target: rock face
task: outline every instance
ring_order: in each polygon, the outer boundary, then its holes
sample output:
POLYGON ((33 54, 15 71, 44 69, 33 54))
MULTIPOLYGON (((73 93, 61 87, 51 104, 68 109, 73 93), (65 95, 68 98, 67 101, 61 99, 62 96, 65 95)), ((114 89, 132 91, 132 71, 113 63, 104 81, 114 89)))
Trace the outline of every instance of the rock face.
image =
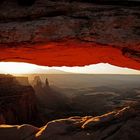
POLYGON ((16 80, 22 85, 27 86, 29 85, 29 82, 28 77, 23 77, 19 76, 17 78, 16 76, 16 80))
MULTIPOLYGON (((92 1, 80 0, 63 0, 59 1, 53 0, 36 0, 32 6, 19 6, 16 0, 5 0, 0 6, 0 48, 1 46, 0 59, 2 61, 21 61, 39 64, 42 65, 58 66, 59 65, 67 65, 71 66, 78 65, 84 65, 102 62, 107 62, 116 65, 138 69, 140 69, 140 64, 139 66, 140 58, 140 26, 140 15, 139 4, 130 5, 133 3, 123 4, 111 4, 101 3, 105 0, 100 0, 100 4, 97 4, 92 1), (46 57, 48 59, 43 59, 46 57)), ((21 2, 24 0, 18 0, 21 2)))
POLYGON ((33 123, 33 122, 36 118, 37 111, 36 106, 36 99, 35 94, 33 88, 29 85, 22 85, 18 82, 16 78, 10 75, 0 75, 0 123, 3 124, 18 124, 29 123, 33 123))
POLYGON ((18 4, 22 6, 30 6, 34 4, 35 0, 17 0, 18 4))
POLYGON ((49 83, 47 78, 44 83, 41 80, 39 76, 35 76, 35 77, 32 84, 35 91, 36 97, 37 97, 38 109, 40 113, 42 123, 40 124, 47 124, 45 123, 49 120, 52 120, 58 118, 65 118, 63 117, 67 116, 67 112, 68 112, 70 108, 68 104, 68 98, 64 95, 59 92, 56 91, 49 86, 49 83))
POLYGON ((140 130, 140 105, 136 105, 132 107, 126 107, 122 109, 114 111, 104 115, 95 117, 90 116, 82 117, 73 117, 65 119, 57 120, 49 122, 48 124, 43 127, 39 128, 28 125, 15 126, 1 125, 0 128, 0 139, 3 140, 11 140, 15 139, 19 140, 23 139, 28 140, 47 140, 45 139, 52 140, 56 139, 59 140, 75 140, 79 139, 84 140, 124 140, 124 139, 129 140, 139 140, 140 138, 139 132, 140 130))
POLYGON ((65 102, 64 96, 58 92, 53 90, 49 85, 49 83, 47 79, 46 78, 45 83, 42 83, 42 82, 39 76, 37 76, 34 78, 33 85, 34 90, 35 88, 36 95, 42 104, 43 104, 48 108, 54 108, 52 107, 56 108, 60 106, 61 106, 60 109, 64 104, 64 100, 65 102))

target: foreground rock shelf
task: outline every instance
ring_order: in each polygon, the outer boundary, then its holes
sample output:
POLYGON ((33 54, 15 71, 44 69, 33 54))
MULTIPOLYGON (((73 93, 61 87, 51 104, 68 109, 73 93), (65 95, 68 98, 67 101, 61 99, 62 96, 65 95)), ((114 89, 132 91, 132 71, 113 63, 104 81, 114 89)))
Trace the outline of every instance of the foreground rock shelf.
POLYGON ((20 126, 16 125, 12 126, 8 125, 0 125, 0 139, 3 140, 14 140, 12 139, 20 140, 24 139, 25 140, 56 140, 54 139, 61 140, 75 140, 79 139, 84 140, 124 140, 124 139, 129 140, 139 140, 140 138, 139 132, 140 130, 140 105, 136 105, 132 107, 126 107, 122 109, 114 111, 104 115, 95 117, 90 116, 82 117, 78 117, 78 116, 65 119, 51 121, 51 122, 47 123, 47 125, 40 128, 35 127, 30 125, 22 125, 20 126))

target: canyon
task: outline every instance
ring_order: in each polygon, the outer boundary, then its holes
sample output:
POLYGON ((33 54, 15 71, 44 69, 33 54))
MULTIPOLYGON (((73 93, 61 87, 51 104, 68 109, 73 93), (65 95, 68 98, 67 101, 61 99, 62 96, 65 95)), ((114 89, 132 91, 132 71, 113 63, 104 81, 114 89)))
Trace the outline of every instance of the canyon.
MULTIPOLYGON (((58 1, 54 0, 32 0, 28 1, 18 0, 4 0, 0 2, 0 61, 10 62, 9 61, 34 63, 35 64, 47 66, 81 66, 99 63, 109 63, 118 66, 131 68, 140 70, 140 11, 139 0, 125 1, 121 2, 117 0, 99 0, 101 2, 89 0, 62 0, 58 1)), ((45 139, 52 140, 75 140, 79 139, 84 140, 140 140, 140 103, 138 98, 136 103, 120 107, 101 115, 79 116, 68 117, 62 113, 67 109, 70 109, 67 103, 60 114, 55 109, 53 113, 49 108, 41 108, 47 104, 38 106, 39 100, 37 97, 37 91, 39 91, 46 100, 50 92, 51 94, 47 101, 48 104, 55 98, 51 105, 56 109, 56 107, 60 108, 62 102, 61 98, 67 102, 67 98, 56 92, 49 87, 47 80, 45 84, 39 83, 39 79, 36 80, 34 87, 29 84, 27 79, 16 79, 16 78, 10 75, 0 75, 0 139, 3 140, 47 140, 45 139), (50 120, 49 118, 48 111, 53 117, 56 112, 63 118, 62 119, 55 115, 56 120, 50 120), (40 111, 46 111, 45 117, 40 111), (22 80, 22 83, 18 82, 22 80)), ((44 98, 40 98, 41 102, 44 98)))
MULTIPOLYGON (((133 82, 135 81, 138 82, 139 78, 136 76, 125 76, 121 79, 126 79, 126 80, 131 79, 128 83, 132 86, 127 89, 131 92, 126 94, 122 93, 119 93, 121 97, 118 98, 118 95, 115 93, 112 95, 103 88, 97 87, 96 92, 94 91, 97 95, 87 94, 89 91, 84 90, 84 95, 80 94, 81 95, 75 95, 76 97, 72 99, 78 105, 71 103, 70 99, 60 92, 59 88, 50 85, 48 79, 44 76, 44 81, 41 80, 40 76, 34 75, 31 82, 29 77, 25 76, 16 77, 11 75, 7 75, 1 74, 0 77, 0 105, 0 140, 14 140, 12 139, 20 140, 24 139, 27 140, 44 140, 46 139, 51 140, 55 139, 59 140, 75 140, 79 139, 86 140, 119 140, 124 140, 122 139, 131 140, 139 140, 140 122, 140 101, 138 96, 139 94, 139 84, 133 82), (119 105, 117 102, 115 107, 110 101, 117 101, 121 100, 125 103, 124 99, 130 101, 126 104, 119 105), (75 108, 82 104, 86 107, 82 107, 82 114, 78 115, 78 109, 75 108), (91 115, 87 115, 90 110, 87 106, 91 107, 92 111, 91 115), (99 90, 103 89, 103 93, 97 92, 99 90), (136 90, 137 88, 137 93, 135 93, 131 88, 136 90), (111 105, 111 108, 106 106, 104 105, 111 105), (97 100, 97 103, 94 101, 97 100), (110 95, 110 99, 108 98, 110 95), (115 97, 113 100, 113 96, 115 97), (99 101, 98 96, 100 99, 99 101)), ((98 77, 103 77, 106 79, 104 75, 102 76, 94 76, 93 80, 95 81, 101 79, 98 77)), ((125 89, 122 84, 122 87, 119 86, 120 90, 125 89)), ((115 77, 120 80, 118 83, 122 80, 116 76, 115 77)), ((123 83, 127 85, 124 80, 123 83)), ((107 74, 106 77, 110 77, 107 74)), ((111 90, 113 90, 113 86, 111 90)))

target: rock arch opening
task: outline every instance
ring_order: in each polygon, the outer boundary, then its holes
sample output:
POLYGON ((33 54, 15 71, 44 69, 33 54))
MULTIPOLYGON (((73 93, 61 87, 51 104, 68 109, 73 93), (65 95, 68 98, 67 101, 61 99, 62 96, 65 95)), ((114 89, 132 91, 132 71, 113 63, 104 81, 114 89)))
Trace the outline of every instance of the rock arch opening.
POLYGON ((65 139, 76 140, 80 138, 84 140, 95 139, 97 140, 102 139, 110 140, 119 139, 126 139, 135 140, 139 139, 140 125, 140 89, 139 85, 140 81, 140 76, 139 72, 140 68, 140 19, 139 0, 136 2, 123 2, 110 0, 109 4, 106 0, 100 0, 99 4, 88 0, 36 0, 18 0, 19 5, 16 0, 0 1, 0 69, 4 72, 0 76, 0 124, 12 124, 10 125, 0 125, 0 140, 27 139, 65 139), (105 71, 109 72, 109 69, 101 68, 96 71, 103 70, 101 74, 92 74, 90 66, 98 63, 103 63, 121 67, 121 70, 127 70, 123 73, 105 73, 105 71), (52 69, 47 69, 47 74, 42 74, 49 65, 52 69), (29 123, 33 125, 15 125, 15 124, 29 123), (18 64, 5 63, 6 62, 21 62, 18 64), (82 74, 73 73, 74 71, 83 72, 82 74), (39 73, 33 73, 43 67, 39 73), (14 75, 6 75, 4 73, 9 73, 14 75), (131 72, 128 72, 128 68, 131 68, 131 72), (20 65, 23 61, 25 66, 20 65), (85 70, 80 68, 85 66, 85 70), (91 73, 86 74, 87 70, 91 73), (2 61, 5 65, 1 65, 2 61), (31 63, 26 65, 24 63, 31 63), (34 67, 32 70, 32 64, 34 67), (54 121, 51 120, 58 119, 54 121))

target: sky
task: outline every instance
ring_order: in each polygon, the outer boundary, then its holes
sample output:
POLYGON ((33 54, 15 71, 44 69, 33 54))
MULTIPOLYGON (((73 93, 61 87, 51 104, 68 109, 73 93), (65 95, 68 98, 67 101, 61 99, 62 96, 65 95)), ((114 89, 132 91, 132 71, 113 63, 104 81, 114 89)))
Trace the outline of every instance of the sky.
POLYGON ((48 71, 49 75, 51 72, 58 72, 55 70, 58 70, 66 72, 76 73, 93 74, 140 74, 140 71, 126 68, 123 68, 111 65, 107 63, 100 63, 86 66, 80 67, 68 67, 64 66, 60 67, 53 67, 41 66, 33 64, 26 63, 8 62, 0 62, 0 73, 9 74, 23 74, 40 73, 47 73, 48 71))

